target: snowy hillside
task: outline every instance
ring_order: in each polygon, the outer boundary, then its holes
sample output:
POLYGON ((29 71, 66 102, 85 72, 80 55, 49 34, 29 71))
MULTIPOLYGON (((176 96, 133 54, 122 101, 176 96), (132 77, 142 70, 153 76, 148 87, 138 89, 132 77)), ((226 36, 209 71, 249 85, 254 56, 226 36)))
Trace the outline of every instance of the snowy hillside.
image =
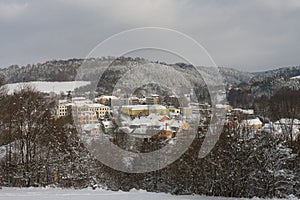
MULTIPOLYGON (((120 191, 116 192, 103 190, 98 189, 98 190, 87 189, 79 190, 69 189, 47 188, 29 188, 25 189, 15 188, 3 188, 0 192, 0 200, 15 200, 19 199, 26 200, 32 200, 36 199, 43 200, 50 199, 61 200, 65 199, 80 200, 115 200, 141 200, 139 199, 148 200, 155 200, 159 199, 164 200, 199 200, 219 200, 223 199, 232 200, 237 198, 208 197, 206 196, 192 195, 188 195, 176 196, 168 194, 160 193, 152 193, 141 190, 132 190, 129 192, 124 192, 120 191)), ((297 198, 290 197, 291 200, 296 200, 297 198)))
POLYGON ((296 76, 295 76, 290 79, 300 79, 300 75, 296 76))
POLYGON ((295 66, 291 67, 285 67, 272 70, 271 70, 260 72, 251 73, 255 76, 252 78, 252 82, 259 81, 263 81, 266 79, 271 78, 276 79, 285 78, 289 78, 297 76, 300 74, 300 66, 295 66))
POLYGON ((6 84, 8 91, 9 94, 13 93, 13 91, 17 90, 20 88, 22 88, 22 86, 27 85, 33 86, 37 91, 48 93, 53 92, 57 94, 61 93, 62 92, 72 91, 76 88, 90 84, 90 82, 88 81, 76 81, 58 82, 34 81, 32 82, 24 82, 18 83, 6 84))

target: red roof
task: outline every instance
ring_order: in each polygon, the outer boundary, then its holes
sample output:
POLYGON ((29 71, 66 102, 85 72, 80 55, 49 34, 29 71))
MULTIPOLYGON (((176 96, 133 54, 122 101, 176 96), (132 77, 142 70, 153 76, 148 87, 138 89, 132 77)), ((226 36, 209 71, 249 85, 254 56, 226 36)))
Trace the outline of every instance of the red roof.
POLYGON ((159 121, 162 122, 168 120, 169 120, 171 119, 167 116, 162 117, 159 121))

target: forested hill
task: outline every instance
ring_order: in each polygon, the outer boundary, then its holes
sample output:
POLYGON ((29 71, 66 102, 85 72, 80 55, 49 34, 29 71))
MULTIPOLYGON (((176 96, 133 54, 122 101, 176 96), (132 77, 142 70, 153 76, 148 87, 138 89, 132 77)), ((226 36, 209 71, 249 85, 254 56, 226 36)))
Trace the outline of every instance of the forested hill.
MULTIPOLYGON (((0 73, 5 77, 6 83, 12 83, 34 81, 72 81, 76 79, 77 71, 85 59, 77 59, 62 60, 53 60, 42 63, 30 64, 23 66, 13 65, 9 67, 0 69, 0 73)), ((282 68, 261 72, 253 72, 255 73, 244 72, 231 68, 219 67, 219 71, 223 76, 226 83, 231 85, 236 86, 242 83, 256 83, 261 82, 262 84, 268 79, 273 81, 276 79, 288 79, 292 77, 300 75, 300 66, 296 66, 292 67, 282 68)), ((116 59, 112 57, 103 57, 101 58, 91 58, 86 61, 90 63, 88 64, 99 68, 108 66, 109 65, 114 66, 112 72, 112 76, 119 77, 122 70, 125 66, 134 62, 141 64, 149 62, 141 58, 137 58, 123 57, 116 59)), ((171 66, 180 71, 191 75, 192 77, 194 72, 191 65, 182 63, 172 64, 159 63, 159 64, 171 66)), ((80 77, 80 79, 88 79, 89 75, 86 71, 86 76, 80 77)), ((206 74, 208 71, 206 67, 200 67, 206 74)))
POLYGON ((5 77, 7 83, 27 82, 30 81, 70 81, 74 80, 76 75, 76 71, 82 63, 83 59, 71 59, 67 60, 63 60, 55 61, 57 60, 48 61, 43 63, 31 64, 24 66, 13 65, 7 68, 0 69, 0 73, 5 77))
MULTIPOLYGON (((71 81, 75 80, 77 71, 83 62, 83 59, 70 59, 68 60, 53 60, 42 63, 33 64, 29 64, 24 66, 13 65, 9 67, 0 69, 0 74, 4 75, 7 83, 12 83, 34 81, 71 81)), ((234 84, 238 84, 241 82, 248 82, 253 76, 251 73, 243 72, 233 69, 220 67, 222 68, 219 68, 221 73, 225 78, 228 83, 234 84)), ((88 59, 87 61, 92 65, 100 67, 98 68, 109 65, 113 61, 114 68, 122 68, 122 65, 126 65, 131 62, 135 62, 142 63, 146 60, 139 58, 125 58, 117 59, 122 62, 116 62, 112 57, 106 58, 88 59)), ((193 66, 181 63, 175 64, 169 65, 174 67, 181 71, 184 70, 189 70, 193 66)), ((204 67, 202 67, 203 71, 207 72, 204 67)), ((166 65, 168 64, 163 63, 159 63, 162 65, 166 65)), ((119 76, 118 73, 114 75, 119 76)), ((117 69, 116 71, 121 71, 117 69)))
POLYGON ((277 79, 280 78, 287 79, 300 75, 300 66, 291 66, 293 67, 280 68, 272 70, 265 71, 263 72, 257 72, 252 74, 254 75, 252 80, 253 82, 258 81, 262 81, 269 78, 273 78, 277 79))

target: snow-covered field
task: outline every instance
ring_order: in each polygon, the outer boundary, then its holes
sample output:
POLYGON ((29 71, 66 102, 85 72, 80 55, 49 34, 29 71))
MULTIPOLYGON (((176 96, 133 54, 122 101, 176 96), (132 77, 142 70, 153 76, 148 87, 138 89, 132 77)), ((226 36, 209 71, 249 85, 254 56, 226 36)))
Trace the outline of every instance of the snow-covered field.
POLYGON ((292 79, 300 79, 300 75, 296 76, 291 78, 292 79))
POLYGON ((90 84, 90 82, 88 81, 74 81, 60 82, 56 82, 38 81, 35 81, 31 82, 25 82, 9 84, 6 84, 7 89, 9 94, 13 93, 14 90, 17 90, 21 88, 22 86, 27 85, 33 86, 35 89, 41 92, 45 92, 48 93, 53 92, 57 94, 58 94, 62 92, 72 91, 76 88, 90 84))
MULTIPOLYGON (((0 200, 20 200, 18 199, 26 200, 36 200, 34 199, 43 200, 64 200, 68 199, 77 200, 224 200, 233 200, 237 198, 210 197, 197 195, 188 195, 176 196, 168 194, 160 193, 152 193, 141 190, 136 190, 134 189, 129 192, 125 192, 121 191, 116 192, 98 189, 94 190, 90 189, 92 188, 77 190, 71 189, 49 188, 2 188, 0 191, 0 200)), ((289 200, 297 200, 297 198, 290 197, 289 200)), ((255 200, 259 200, 259 198, 254 198, 255 200)))
POLYGON ((70 189, 48 188, 29 188, 25 189, 15 188, 2 188, 2 191, 0 188, 0 200, 20 200, 18 199, 26 200, 32 200, 36 199, 41 200, 64 200, 68 199, 77 200, 171 200, 176 199, 180 200, 207 199, 213 199, 215 198, 193 195, 195 196, 174 196, 169 194, 155 193, 151 193, 144 191, 132 190, 129 192, 121 192, 123 191, 116 192, 97 189, 98 190, 86 189, 78 190, 70 189))

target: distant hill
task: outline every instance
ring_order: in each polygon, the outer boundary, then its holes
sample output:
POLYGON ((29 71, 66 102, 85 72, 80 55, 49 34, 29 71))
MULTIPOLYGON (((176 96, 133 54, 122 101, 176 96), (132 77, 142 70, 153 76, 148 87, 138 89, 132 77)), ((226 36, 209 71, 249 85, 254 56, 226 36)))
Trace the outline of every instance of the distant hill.
POLYGON ((30 81, 73 81, 76 75, 76 71, 82 63, 83 59, 70 59, 68 60, 63 60, 55 61, 57 60, 48 61, 44 63, 39 63, 31 65, 30 64, 23 66, 13 65, 7 68, 0 69, 0 73, 5 77, 7 83, 29 82, 30 81))
MULTIPOLYGON (((193 66, 184 63, 168 64, 148 61, 142 58, 137 58, 123 57, 116 59, 112 57, 104 57, 102 58, 93 58, 85 60, 81 59, 57 60, 53 60, 42 63, 33 64, 33 65, 20 66, 14 65, 7 68, 0 69, 0 73, 5 77, 6 83, 13 83, 35 81, 72 81, 76 80, 97 82, 100 78, 102 81, 97 83, 97 87, 102 87, 104 88, 103 92, 107 92, 112 90, 114 84, 118 82, 126 71, 133 66, 143 66, 150 62, 157 66, 166 67, 171 67, 184 76, 190 83, 195 84, 196 87, 206 85, 201 76, 193 66), (89 69, 83 68, 78 71, 84 61, 87 66, 89 66, 89 69), (97 76, 101 73, 102 74, 102 78, 97 76), (108 67, 103 74, 103 70, 108 67)), ((283 87, 291 87, 295 89, 300 89, 299 79, 292 79, 292 77, 300 76, 300 66, 295 66, 291 67, 283 68, 261 72, 253 72, 255 73, 244 72, 231 68, 219 67, 219 70, 224 79, 224 80, 228 87, 240 87, 241 84, 248 84, 253 96, 260 96, 264 94, 270 95, 275 91, 283 87)), ((215 74, 211 71, 209 67, 199 67, 202 73, 207 75, 209 80, 214 78, 215 74)), ((173 80, 171 76, 168 81, 172 82, 173 80)), ((158 73, 164 73, 163 71, 158 73)), ((142 71, 138 73, 143 73, 142 71)))
POLYGON ((294 77, 300 75, 300 66, 291 66, 293 67, 277 68, 279 69, 270 70, 262 72, 257 72, 253 73, 252 83, 253 82, 258 81, 262 81, 269 78, 277 79, 282 78, 286 79, 294 77))
MULTIPOLYGON (((84 60, 82 59, 70 59, 68 60, 53 60, 42 63, 35 64, 23 66, 13 65, 9 67, 0 69, 0 74, 4 75, 7 83, 12 83, 34 81, 71 81, 75 80, 76 74, 78 69, 84 60)), ((244 72, 229 68, 220 67, 219 69, 221 74, 223 75, 226 82, 234 85, 238 84, 242 82, 249 82, 254 76, 252 73, 244 72)), ((96 67, 100 68, 108 65, 114 58, 109 58, 89 59, 88 62, 96 67)), ((142 63, 146 61, 142 59, 125 58, 121 61, 127 63, 114 62, 115 69, 119 67, 122 70, 122 65, 124 66, 131 62, 137 62, 142 63)), ((180 63, 170 65, 163 63, 158 64, 172 66, 177 70, 182 71, 186 70, 188 71, 193 68, 191 65, 180 63)), ((88 79, 88 75, 92 74, 88 74, 80 78, 84 79, 88 79)), ((202 68, 206 73, 207 70, 202 67, 202 68)))
POLYGON ((255 75, 251 73, 247 72, 243 72, 235 69, 222 67, 219 67, 219 70, 221 74, 225 77, 225 81, 230 84, 235 85, 239 84, 243 82, 249 82, 255 75))

